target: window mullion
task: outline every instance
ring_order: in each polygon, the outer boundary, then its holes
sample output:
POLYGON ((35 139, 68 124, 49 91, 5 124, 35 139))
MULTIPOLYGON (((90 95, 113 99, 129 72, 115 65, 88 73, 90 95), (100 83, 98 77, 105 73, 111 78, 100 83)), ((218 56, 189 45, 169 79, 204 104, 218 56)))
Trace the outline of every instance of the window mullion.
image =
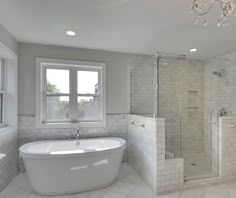
POLYGON ((42 113, 41 117, 42 115, 41 121, 42 119, 42 123, 45 123, 47 118, 46 114, 48 113, 46 113, 47 109, 47 97, 46 93, 47 87, 46 89, 47 85, 46 71, 46 67, 42 67, 42 92, 41 96, 42 98, 42 103, 41 105, 42 113))
POLYGON ((71 122, 76 122, 77 120, 77 69, 75 68, 71 68, 70 71, 70 118, 71 122))
POLYGON ((99 90, 99 106, 100 112, 99 110, 100 114, 100 116, 99 114, 101 121, 103 118, 103 112, 104 114, 103 109, 103 104, 104 106, 103 101, 103 90, 104 92, 103 88, 102 75, 103 75, 100 70, 98 73, 99 77, 98 75, 99 90))
POLYGON ((0 122, 1 126, 0 127, 3 127, 5 123, 6 119, 5 121, 7 115, 5 114, 7 114, 6 107, 6 94, 4 94, 4 91, 6 87, 6 80, 8 80, 4 77, 7 76, 5 65, 5 61, 2 59, 0 60, 1 62, 1 80, 0 78, 1 82, 1 89, 0 93, 1 97, 1 124, 0 122))

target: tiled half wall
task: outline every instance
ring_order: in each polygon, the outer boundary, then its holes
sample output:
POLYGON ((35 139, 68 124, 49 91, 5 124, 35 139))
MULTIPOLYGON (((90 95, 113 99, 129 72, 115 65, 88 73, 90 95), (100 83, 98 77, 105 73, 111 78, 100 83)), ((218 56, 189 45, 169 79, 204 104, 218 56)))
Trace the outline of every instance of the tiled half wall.
POLYGON ((220 170, 222 177, 222 181, 226 181, 235 180, 236 178, 236 143, 235 145, 236 139, 236 117, 224 117, 219 119, 219 132, 221 139, 222 137, 222 142, 220 141, 219 151, 220 153, 220 170))
POLYGON ((183 158, 165 160, 165 119, 159 118, 152 118, 140 116, 133 115, 129 115, 128 122, 128 161, 134 168, 139 174, 147 184, 149 184, 156 193, 159 194, 175 191, 183 188, 183 158))

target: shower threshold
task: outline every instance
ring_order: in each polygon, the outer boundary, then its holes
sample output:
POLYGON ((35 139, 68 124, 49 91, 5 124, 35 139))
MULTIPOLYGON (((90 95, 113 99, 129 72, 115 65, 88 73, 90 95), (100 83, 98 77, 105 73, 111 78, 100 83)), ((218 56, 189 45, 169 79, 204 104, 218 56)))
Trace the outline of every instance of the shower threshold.
POLYGON ((184 176, 184 182, 193 181, 194 180, 209 179, 219 177, 215 174, 211 173, 210 174, 202 175, 197 176, 189 177, 184 176))

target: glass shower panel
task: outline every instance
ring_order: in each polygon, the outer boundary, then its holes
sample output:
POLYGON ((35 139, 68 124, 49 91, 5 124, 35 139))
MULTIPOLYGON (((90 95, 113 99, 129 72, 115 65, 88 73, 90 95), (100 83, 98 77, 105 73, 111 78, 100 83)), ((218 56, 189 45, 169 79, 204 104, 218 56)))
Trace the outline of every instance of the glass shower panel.
POLYGON ((130 85, 130 113, 132 114, 141 115, 145 116, 152 117, 156 115, 157 107, 157 63, 155 56, 145 56, 139 55, 132 59, 129 69, 130 85))
POLYGON ((182 77, 179 74, 179 68, 176 66, 178 61, 177 59, 164 57, 159 59, 159 91, 158 112, 158 116, 165 118, 166 122, 165 121, 166 128, 165 133, 166 131, 166 158, 179 157, 181 156, 181 105, 180 101, 181 97, 181 87, 179 83, 182 77))

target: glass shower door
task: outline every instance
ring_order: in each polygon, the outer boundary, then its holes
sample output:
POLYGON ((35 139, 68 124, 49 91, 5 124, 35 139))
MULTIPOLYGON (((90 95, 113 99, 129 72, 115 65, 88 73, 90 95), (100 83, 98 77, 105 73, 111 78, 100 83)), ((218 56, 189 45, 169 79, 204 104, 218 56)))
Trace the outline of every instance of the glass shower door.
POLYGON ((186 179, 194 179, 212 176, 213 170, 212 155, 212 129, 215 133, 219 132, 214 127, 214 125, 209 126, 208 112, 206 112, 207 106, 208 104, 212 104, 212 101, 206 102, 209 96, 205 93, 208 89, 209 82, 213 84, 217 82, 210 82, 213 76, 209 76, 204 60, 173 57, 163 57, 159 59, 159 117, 163 117, 166 118, 166 157, 180 157, 184 159, 184 173, 186 179))

